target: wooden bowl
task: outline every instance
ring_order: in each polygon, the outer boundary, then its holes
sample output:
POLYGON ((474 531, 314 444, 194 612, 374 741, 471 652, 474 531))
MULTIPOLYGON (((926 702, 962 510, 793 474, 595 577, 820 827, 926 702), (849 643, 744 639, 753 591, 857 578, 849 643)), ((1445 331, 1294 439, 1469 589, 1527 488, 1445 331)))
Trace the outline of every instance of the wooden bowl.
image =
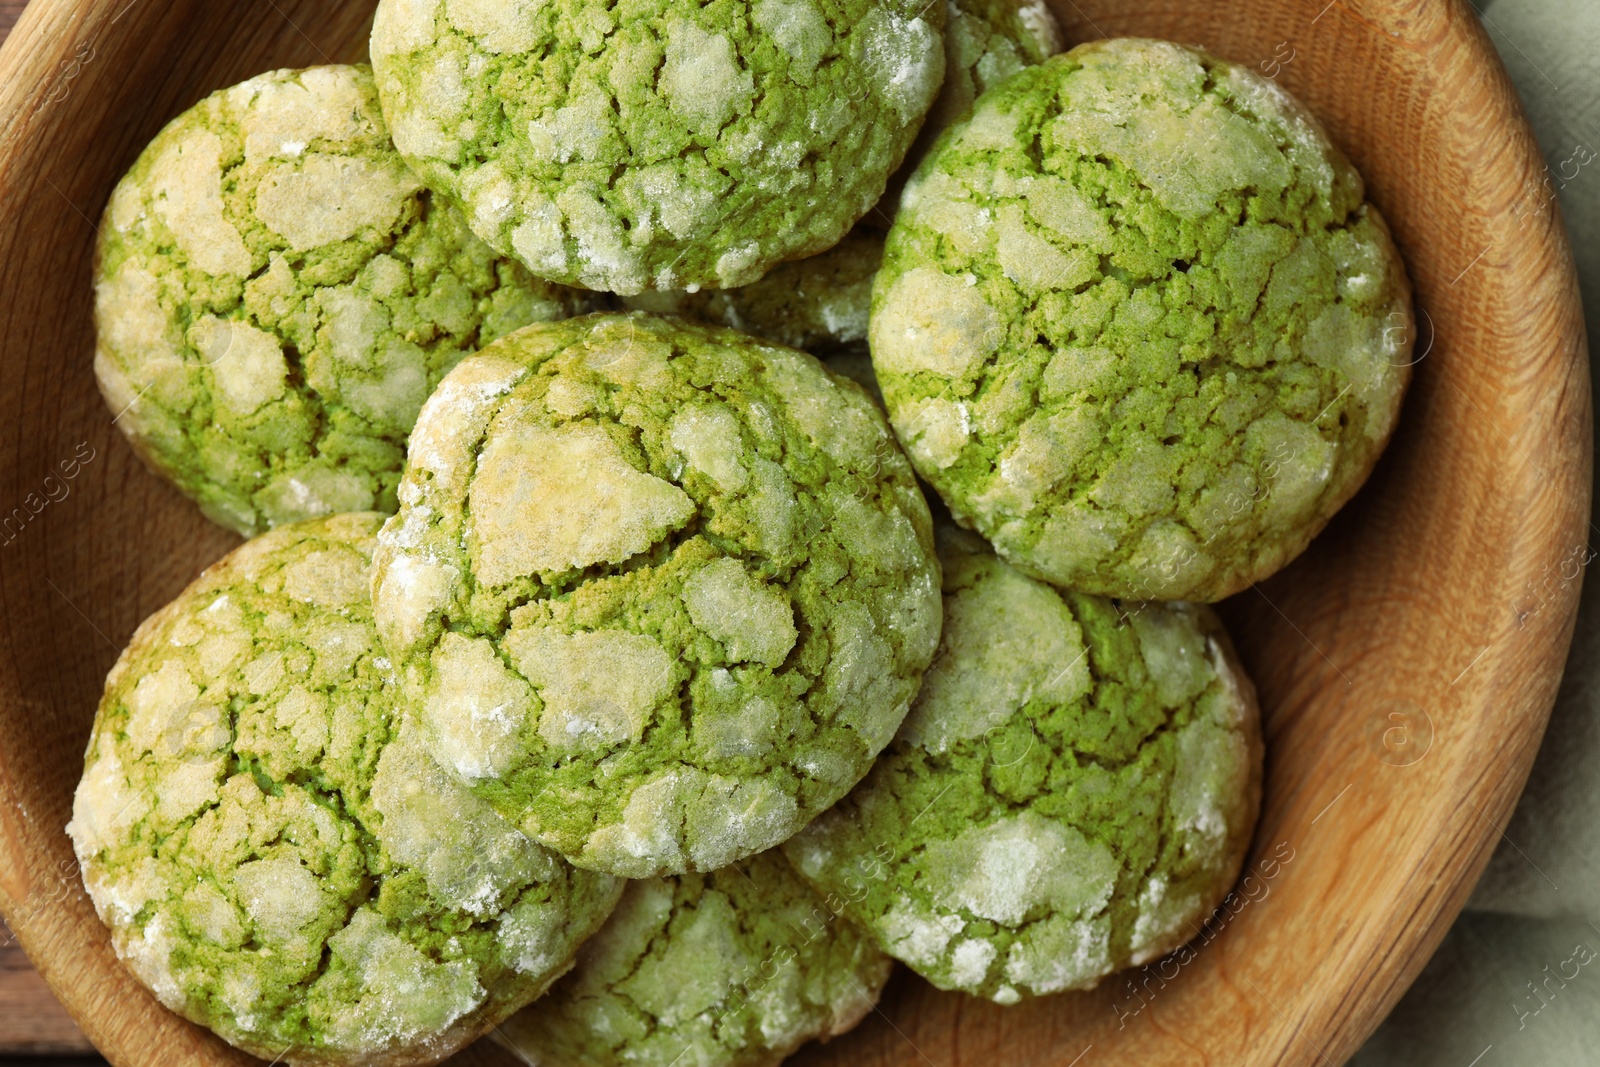
MULTIPOLYGON (((1511 85, 1469 6, 1458 0, 1053 0, 1072 41, 1132 33, 1196 43, 1276 77, 1308 103, 1362 169, 1408 260, 1424 321, 1416 376, 1398 435, 1369 485, 1299 562, 1225 607, 1263 698, 1269 749, 1263 822, 1241 892, 1186 953, 1084 993, 1006 1008, 936 991, 902 972, 878 1013, 853 1034, 798 1056, 804 1064, 1227 1065, 1336 1063, 1351 1055, 1413 979, 1461 907, 1511 811, 1538 745, 1570 639, 1588 530, 1591 455, 1589 382, 1575 274, 1551 186, 1511 85)), ((119 965, 80 885, 64 828, 102 678, 136 625, 234 543, 134 460, 97 395, 91 371, 90 266, 97 219, 114 183, 163 123, 211 91, 269 69, 360 58, 371 8, 327 0, 33 0, 0 55, 0 708, 0 908, 41 972, 97 1045, 117 1064, 246 1063, 249 1058, 160 1007, 119 965)), ((462 1055, 484 1063, 503 1055, 483 1044, 462 1055)))

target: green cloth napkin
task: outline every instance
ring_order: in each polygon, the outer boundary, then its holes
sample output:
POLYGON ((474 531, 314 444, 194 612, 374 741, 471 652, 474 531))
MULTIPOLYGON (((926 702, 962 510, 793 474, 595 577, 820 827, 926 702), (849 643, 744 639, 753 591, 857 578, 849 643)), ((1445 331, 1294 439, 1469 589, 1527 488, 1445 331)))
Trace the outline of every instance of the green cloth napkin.
MULTIPOLYGON (((1523 797, 1485 876, 1443 945, 1397 1008, 1351 1062, 1356 1067, 1597 1067, 1600 1063, 1600 580, 1589 574, 1567 668, 1543 746, 1523 797)), ((1588 323, 1600 323, 1600 0, 1480 0, 1476 8, 1525 101, 1573 240, 1588 323)), ((1591 533, 1590 552, 1600 549, 1600 534, 1591 533)))

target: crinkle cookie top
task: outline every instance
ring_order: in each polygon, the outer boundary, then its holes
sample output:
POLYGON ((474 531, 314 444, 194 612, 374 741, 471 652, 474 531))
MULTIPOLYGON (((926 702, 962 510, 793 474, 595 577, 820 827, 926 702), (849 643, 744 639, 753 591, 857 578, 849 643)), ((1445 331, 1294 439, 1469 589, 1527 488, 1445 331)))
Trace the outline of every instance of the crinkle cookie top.
POLYGON ((868 928, 881 946, 937 985, 1012 1003, 1023 997, 1091 987, 1114 970, 1152 960, 1181 944, 1222 899, 1237 873, 1252 834, 1259 802, 1261 748, 1254 692, 1211 610, 1186 604, 1128 604, 1051 589, 1001 562, 973 535, 941 527, 945 622, 939 653, 897 739, 858 788, 783 847, 791 862, 825 894, 828 905, 868 928))
POLYGON ((211 519, 244 534, 312 516, 372 508, 391 511, 406 438, 420 405, 440 377, 468 350, 525 324, 586 311, 587 295, 539 281, 474 237, 458 214, 432 199, 390 144, 367 67, 331 66, 269 73, 213 94, 177 118, 156 137, 112 193, 102 224, 96 271, 97 377, 117 423, 146 461, 196 501, 211 519))
POLYGON ((940 134, 969 114, 978 96, 1020 69, 1041 63, 1062 49, 1063 39, 1059 24, 1043 0, 947 0, 944 39, 946 62, 943 86, 904 164, 891 179, 883 203, 868 217, 868 221, 892 221, 906 179, 931 149, 940 134))
POLYGON ((966 116, 979 95, 1025 67, 1037 65, 1062 49, 1063 39, 1059 25, 1044 0, 946 0, 947 14, 945 33, 946 71, 944 86, 926 121, 923 133, 936 135, 966 116))
POLYGON ((833 1037, 852 1028, 873 1008, 893 966, 864 933, 826 910, 821 899, 777 852, 766 852, 713 873, 631 882, 608 924, 581 949, 576 969, 541 999, 500 1025, 495 1036, 531 1064, 554 1067, 773 1067, 808 1039, 833 1037))
POLYGON ((824 356, 840 351, 865 346, 870 309, 872 281, 882 259, 883 234, 858 226, 835 247, 807 259, 781 264, 757 282, 736 289, 702 290, 692 293, 679 290, 652 292, 622 299, 625 308, 678 315, 726 325, 776 343, 824 356))
MULTIPOLYGON (((687 316, 718 323, 824 357, 865 346, 870 309, 872 280, 882 261, 884 232, 890 224, 901 187, 893 180, 882 201, 838 245, 813 257, 779 265, 757 282, 734 289, 648 292, 621 301, 628 308, 687 316)), ((1060 32, 1052 14, 1039 0, 948 0, 944 43, 946 59, 944 85, 905 164, 895 174, 901 180, 932 144, 938 133, 968 113, 977 94, 1026 65, 1037 64, 1060 48, 1060 32)))
POLYGON ((1296 555, 1363 481, 1392 430, 1409 373, 1412 316, 1405 272, 1378 212, 1364 202, 1360 177, 1297 102, 1255 73, 1163 41, 1121 40, 1087 45, 1017 74, 983 96, 969 121, 946 134, 908 187, 875 284, 870 343, 893 423, 913 462, 963 522, 986 534, 1005 558, 1038 576, 1071 588, 1139 599, 1218 599, 1274 571, 1296 555))
POLYGON ((626 294, 652 289, 737 286, 753 282, 779 261, 811 255, 832 246, 877 200, 918 130, 943 78, 942 5, 921 0, 720 0, 696 6, 665 0, 576 0, 483 2, 479 0, 381 0, 371 48, 384 107, 400 150, 426 180, 462 204, 475 231, 497 249, 517 256, 541 277, 626 294))
POLYGON ((727 330, 639 314, 593 316, 527 328, 461 363, 426 404, 415 431, 398 515, 385 527, 375 559, 374 602, 379 631, 398 658, 438 759, 528 834, 583 866, 632 877, 715 869, 780 842, 851 788, 897 729, 936 645, 939 626, 938 574, 927 507, 881 413, 855 384, 829 374, 814 358, 727 330))
POLYGON ((246 544, 211 569, 141 627, 107 679, 69 828, 88 890, 121 958, 164 1004, 253 1054, 296 1064, 434 1063, 531 999, 569 966, 579 943, 602 923, 621 893, 617 880, 572 868, 500 819, 397 732, 391 713, 392 674, 378 647, 368 601, 370 555, 382 515, 358 513, 287 526, 246 544))
POLYGON ((878 385, 869 355, 864 349, 845 349, 829 354, 825 359, 825 364, 831 372, 853 380, 862 387, 882 411, 883 403, 881 391, 878 385))

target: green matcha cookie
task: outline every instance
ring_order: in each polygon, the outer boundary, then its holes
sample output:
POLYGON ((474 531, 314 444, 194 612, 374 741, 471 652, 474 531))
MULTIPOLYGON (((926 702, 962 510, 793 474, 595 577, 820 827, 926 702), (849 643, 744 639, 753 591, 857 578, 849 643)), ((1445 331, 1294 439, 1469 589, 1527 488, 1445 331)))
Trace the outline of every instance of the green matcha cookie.
POLYGON ((1038 577, 1078 590, 1141 599, 1219 599, 1277 570, 1300 551, 1364 480, 1394 427, 1408 372, 1413 317, 1405 271, 1377 209, 1363 202, 1362 180, 1307 113, 1279 87, 1250 71, 1166 42, 1121 40, 1093 43, 1016 74, 983 96, 969 122, 946 133, 908 187, 875 284, 870 342, 891 418, 914 463, 962 521, 991 538, 1002 556, 1038 577))
POLYGON ((839 350, 865 346, 871 299, 872 282, 883 253, 883 235, 858 226, 838 244, 818 256, 779 265, 758 282, 735 289, 701 290, 691 294, 681 290, 650 292, 621 300, 625 307, 698 319, 738 329, 777 343, 825 357, 839 350))
POLYGON ((280 528, 237 549, 142 625, 108 677, 68 828, 91 896, 121 958, 164 1004, 256 1056, 298 1064, 407 1064, 437 1062, 539 994, 570 965, 579 943, 600 926, 621 894, 617 880, 572 868, 503 821, 428 759, 391 718, 392 671, 377 644, 368 601, 370 557, 382 515, 350 514, 280 528))
MULTIPOLYGON (((888 227, 899 195, 899 183, 891 179, 891 187, 876 209, 834 248, 810 258, 779 265, 759 281, 735 289, 649 292, 622 300, 626 307, 716 322, 829 359, 834 353, 864 345, 870 309, 872 280, 882 261, 883 235, 879 227, 888 227)), ((943 130, 968 113, 978 93, 1024 66, 1038 63, 1060 49, 1060 31, 1051 13, 1039 0, 946 0, 945 81, 913 150, 895 176, 902 179, 943 130)))
POLYGON ((1010 1004, 1025 996, 1088 988, 1115 970, 1155 959, 1186 941, 1223 898, 1238 872, 1251 837, 1259 803, 1261 748, 1254 691, 1210 609, 1186 604, 1127 604, 1053 589, 1000 562, 976 536, 941 526, 945 624, 938 656, 897 739, 857 790, 783 847, 791 862, 825 894, 828 907, 867 927, 881 946, 936 984, 1010 1004))
POLYGON ((576 969, 541 999, 501 1025, 494 1036, 536 1067, 774 1067, 808 1039, 833 1037, 851 1029, 873 1008, 893 965, 857 928, 835 917, 778 852, 767 852, 716 872, 631 882, 608 924, 581 949, 576 969))
POLYGON ((945 46, 945 81, 903 166, 891 179, 884 200, 867 221, 887 225, 896 212, 904 182, 930 150, 941 133, 967 116, 980 95, 1023 67, 1037 65, 1062 49, 1063 41, 1059 24, 1043 0, 946 0, 945 46))
POLYGON ((461 363, 425 405, 413 436, 399 514, 384 528, 375 558, 374 611, 381 635, 403 670, 410 704, 420 709, 433 754, 528 835, 583 866, 629 877, 713 870, 781 842, 854 786, 898 727, 936 646, 940 623, 937 567, 926 504, 879 411, 855 384, 828 374, 814 358, 728 330, 638 313, 594 316, 526 328, 461 363))
POLYGON ((902 160, 944 78, 943 5, 925 0, 714 0, 703 5, 641 0, 620 7, 607 0, 380 0, 371 45, 383 105, 401 152, 429 184, 463 206, 476 233, 544 278, 615 292, 748 285, 781 261, 813 255, 834 245, 883 193, 886 179, 902 160))
POLYGON ((1023 68, 1041 63, 1062 49, 1063 39, 1058 23, 1044 0, 946 0, 947 12, 945 32, 946 73, 943 89, 928 115, 921 138, 927 146, 947 128, 966 117, 981 94, 1023 68))
POLYGON ((96 269, 97 377, 117 423, 146 462, 200 504, 208 518, 248 536, 270 526, 325 514, 374 508, 391 511, 408 433, 423 399, 462 355, 518 326, 586 311, 586 296, 534 279, 471 235, 460 216, 436 202, 394 153, 367 67, 332 66, 265 74, 210 96, 173 121, 150 144, 114 190, 104 216, 96 269))
POLYGON ((834 373, 850 379, 860 385, 882 410, 883 400, 881 390, 877 382, 869 354, 863 349, 846 349, 828 355, 825 359, 825 365, 834 373))

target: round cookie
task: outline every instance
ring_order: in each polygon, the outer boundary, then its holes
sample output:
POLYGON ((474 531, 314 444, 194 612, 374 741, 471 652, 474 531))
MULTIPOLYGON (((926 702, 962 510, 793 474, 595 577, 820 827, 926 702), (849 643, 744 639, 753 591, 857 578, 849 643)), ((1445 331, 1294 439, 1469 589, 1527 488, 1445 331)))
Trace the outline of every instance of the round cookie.
POLYGON ((807 1040, 837 1036, 854 1027, 874 1006, 893 966, 862 931, 834 916, 778 852, 766 852, 715 872, 631 882, 611 919, 580 951, 576 968, 544 997, 497 1027, 496 1038, 532 1065, 557 1067, 774 1067, 807 1040))
POLYGON ((414 435, 399 511, 380 536, 373 581, 375 616, 439 760, 530 836, 582 866, 634 878, 716 868, 776 845, 850 789, 897 730, 937 643, 940 595, 927 507, 881 413, 855 384, 829 374, 813 357, 724 329, 635 313, 593 316, 526 328, 462 362, 425 405, 414 435))
POLYGON ((881 390, 878 385, 869 354, 862 349, 848 349, 829 354, 824 361, 829 370, 855 382, 863 388, 879 407, 883 409, 883 400, 881 390))
POLYGON ((282 527, 237 549, 141 626, 107 679, 68 828, 92 899, 128 968, 168 1007, 262 1059, 300 1064, 423 1064, 442 1059, 536 996, 569 967, 580 942, 601 925, 621 894, 618 880, 573 868, 514 829, 432 763, 391 715, 393 677, 372 625, 368 596, 370 556, 382 515, 349 514, 282 527))
POLYGON ((864 346, 870 310, 872 280, 882 261, 883 239, 905 178, 941 131, 966 114, 978 94, 1023 66, 1038 63, 1060 49, 1060 32, 1052 14, 1039 0, 946 0, 945 63, 944 85, 905 163, 897 171, 880 203, 836 246, 815 256, 779 265, 757 282, 734 289, 656 291, 622 299, 627 308, 674 314, 715 322, 827 358, 840 351, 864 346))
POLYGON ((967 116, 979 95, 1025 67, 1039 64, 1060 51, 1064 43, 1060 26, 1044 0, 946 0, 947 12, 945 32, 946 71, 943 89, 929 113, 918 143, 927 148, 942 131, 967 116))
POLYGON ((1274 572, 1299 553, 1368 475, 1393 428, 1409 373, 1413 320, 1406 274, 1381 216, 1363 197, 1362 180, 1309 115, 1279 87, 1248 70, 1163 41, 1119 40, 1089 44, 1018 73, 984 95, 970 120, 944 136, 908 187, 875 284, 870 343, 892 421, 913 462, 962 522, 992 539, 1001 555, 1033 575, 1078 590, 1139 599, 1220 599, 1274 572))
POLYGON ((419 406, 440 378, 466 351, 525 324, 587 311, 588 295, 537 280, 472 236, 460 216, 432 198, 393 150, 366 67, 332 66, 267 73, 209 96, 166 126, 113 191, 100 230, 96 269, 96 375, 117 423, 146 463, 198 502, 209 518, 247 536, 271 526, 325 514, 374 508, 391 512, 407 436, 419 406))
POLYGON ((824 358, 840 350, 865 347, 871 300, 872 280, 879 266, 884 248, 882 235, 859 225, 835 247, 806 259, 781 264, 757 282, 735 289, 700 290, 693 293, 677 290, 650 292, 621 299, 626 308, 677 315, 725 325, 779 344, 807 351, 824 358))
POLYGON ((787 856, 836 909, 871 932, 879 945, 937 985, 1011 1004, 1023 997, 1091 987, 1114 970, 1156 959, 1186 941, 1224 897, 1242 864, 1258 812, 1262 753, 1254 691, 1211 609, 1187 604, 1128 604, 1054 589, 1006 565, 972 534, 941 526, 945 622, 939 653, 899 735, 862 784, 783 847, 787 856))
POLYGON ((544 278, 624 294, 656 289, 739 286, 755 281, 777 263, 829 249, 877 201, 915 136, 943 78, 942 5, 921 0, 720 0, 703 6, 648 0, 621 13, 607 0, 483 3, 472 0, 381 0, 371 42, 380 93, 399 149, 429 184, 462 205, 476 233, 544 278))
POLYGON ((1043 0, 946 0, 944 43, 946 61, 944 84, 903 166, 891 177, 885 197, 865 221, 869 224, 888 227, 896 211, 905 182, 944 131, 967 116, 979 95, 1024 67, 1039 64, 1062 49, 1063 39, 1059 24, 1043 0))

